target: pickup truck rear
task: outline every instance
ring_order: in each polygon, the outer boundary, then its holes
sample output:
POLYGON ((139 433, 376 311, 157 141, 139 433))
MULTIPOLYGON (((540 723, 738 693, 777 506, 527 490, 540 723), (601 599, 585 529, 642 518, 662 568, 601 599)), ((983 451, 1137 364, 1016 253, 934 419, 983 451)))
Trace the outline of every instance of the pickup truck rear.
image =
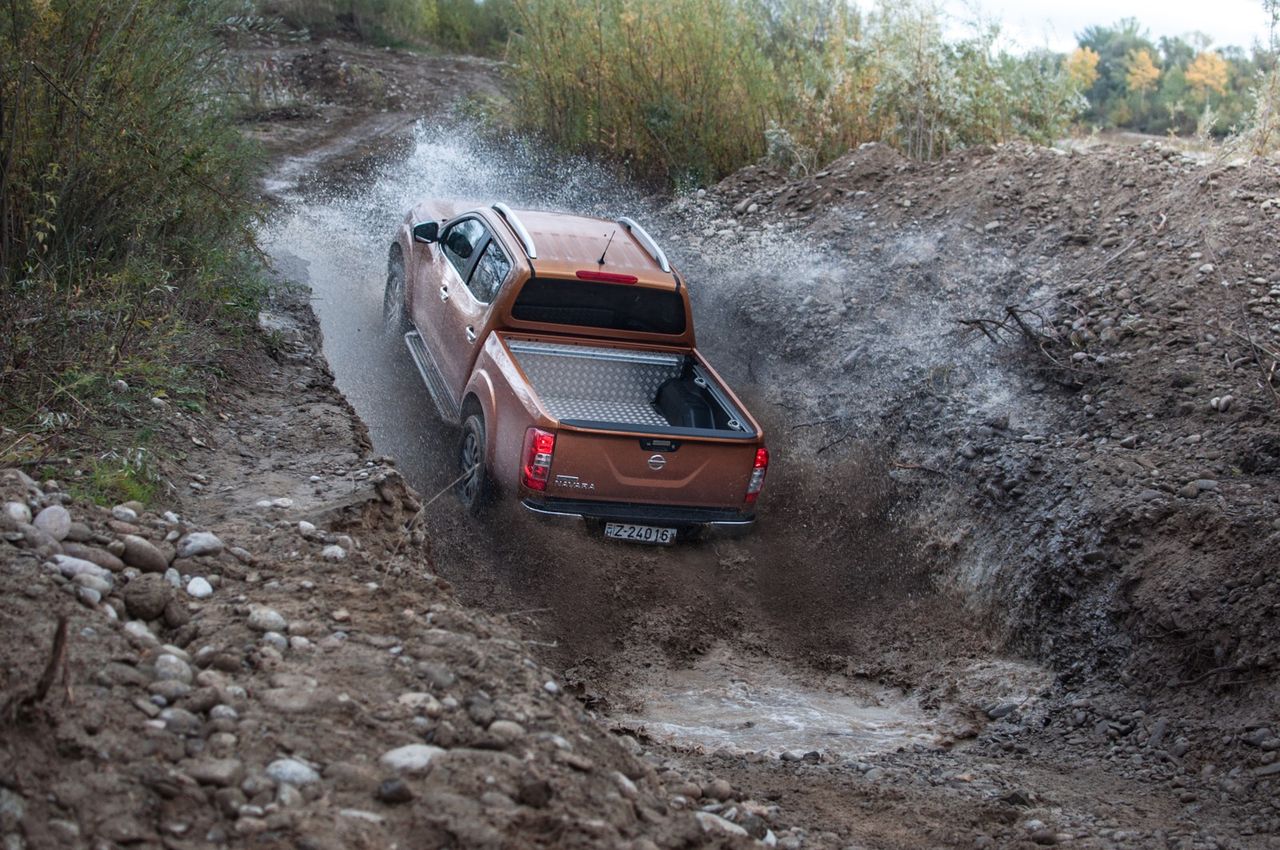
POLYGON ((738 533, 751 527, 768 464, 762 429, 696 349, 687 286, 649 235, 631 219, 612 221, 552 213, 514 211, 502 205, 468 210, 430 201, 408 212, 390 249, 384 311, 388 326, 401 333, 441 416, 460 427, 458 493, 467 508, 477 513, 497 494, 513 496, 531 513, 600 524, 608 537, 665 544, 706 529, 738 533))

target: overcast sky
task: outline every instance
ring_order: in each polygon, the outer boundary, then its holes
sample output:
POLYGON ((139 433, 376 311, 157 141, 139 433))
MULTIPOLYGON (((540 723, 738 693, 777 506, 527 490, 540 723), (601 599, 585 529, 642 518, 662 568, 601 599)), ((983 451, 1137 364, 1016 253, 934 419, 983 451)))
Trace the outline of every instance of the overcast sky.
MULTIPOLYGON (((1249 50, 1255 40, 1266 42, 1267 18, 1260 0, 1067 0, 942 0, 943 6, 957 23, 972 20, 974 8, 1002 22, 1002 32, 1017 46, 1024 48, 1045 46, 1064 52, 1075 48, 1075 35, 1090 24, 1110 25, 1125 17, 1134 17, 1149 30, 1154 41, 1163 36, 1178 36, 1200 31, 1209 36, 1214 46, 1236 45, 1249 50)), ((874 6, 873 0, 858 0, 858 5, 865 9, 874 6)))

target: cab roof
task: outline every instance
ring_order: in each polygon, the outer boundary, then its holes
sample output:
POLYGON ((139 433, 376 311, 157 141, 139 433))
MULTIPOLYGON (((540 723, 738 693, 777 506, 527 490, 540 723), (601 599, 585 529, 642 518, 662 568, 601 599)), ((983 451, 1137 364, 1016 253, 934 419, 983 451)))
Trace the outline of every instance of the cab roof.
MULTIPOLYGON (((530 210, 510 210, 528 233, 536 249, 536 258, 529 261, 539 277, 575 277, 579 271, 598 272, 635 276, 640 284, 664 288, 679 288, 673 272, 665 272, 632 230, 618 221, 561 213, 530 210), (599 262, 603 253, 605 262, 602 266, 599 262)), ((517 246, 522 244, 515 225, 499 212, 489 208, 486 213, 504 224, 517 246)))

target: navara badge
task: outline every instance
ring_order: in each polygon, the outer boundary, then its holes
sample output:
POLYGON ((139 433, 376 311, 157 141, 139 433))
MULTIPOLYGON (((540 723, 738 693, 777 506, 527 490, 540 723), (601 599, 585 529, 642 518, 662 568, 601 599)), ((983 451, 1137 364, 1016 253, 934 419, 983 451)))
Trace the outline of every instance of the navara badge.
POLYGON ((664 456, 660 454, 654 454, 648 460, 648 466, 655 471, 660 471, 666 466, 666 460, 664 456))

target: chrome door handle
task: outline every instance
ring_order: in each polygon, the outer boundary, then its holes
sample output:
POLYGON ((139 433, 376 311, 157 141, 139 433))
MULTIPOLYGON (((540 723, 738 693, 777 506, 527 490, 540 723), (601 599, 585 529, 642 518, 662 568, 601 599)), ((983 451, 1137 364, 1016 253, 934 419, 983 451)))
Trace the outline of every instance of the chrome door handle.
POLYGON ((439 293, 441 301, 448 301, 449 298, 448 287, 442 285, 439 290, 439 293))
POLYGON ((477 338, 476 332, 472 326, 467 326, 465 330, 466 338, 468 342, 473 344, 477 338))

